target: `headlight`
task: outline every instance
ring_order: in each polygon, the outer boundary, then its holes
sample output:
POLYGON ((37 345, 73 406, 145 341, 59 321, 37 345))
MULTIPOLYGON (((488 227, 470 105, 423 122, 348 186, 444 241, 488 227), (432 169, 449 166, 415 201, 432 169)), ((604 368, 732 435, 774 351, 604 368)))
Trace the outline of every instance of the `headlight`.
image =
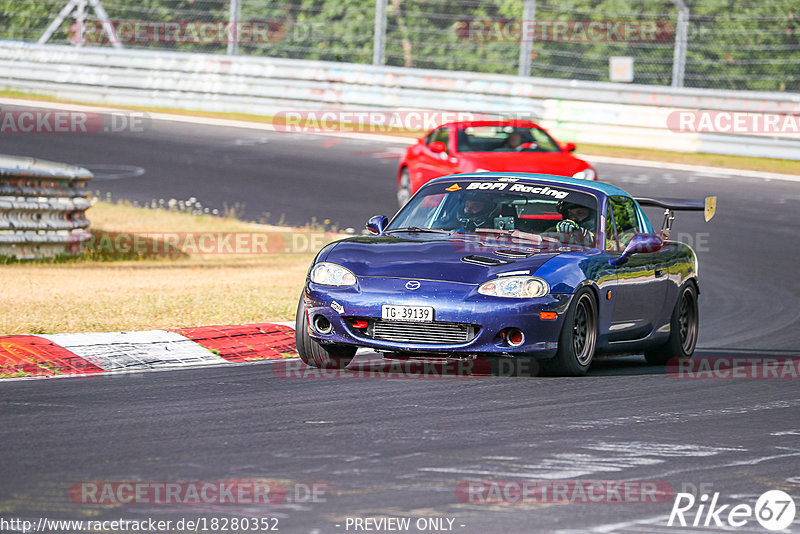
POLYGON ((577 179, 594 180, 596 179, 596 173, 593 168, 588 168, 574 174, 572 177, 577 179))
POLYGON ((328 262, 320 262, 313 267, 310 275, 311 281, 317 284, 335 286, 349 286, 356 284, 356 277, 351 271, 339 265, 328 262))
POLYGON ((530 298, 541 297, 547 295, 549 291, 549 287, 545 281, 539 278, 528 276, 510 276, 495 279, 484 283, 478 288, 478 292, 483 295, 512 298, 530 298))

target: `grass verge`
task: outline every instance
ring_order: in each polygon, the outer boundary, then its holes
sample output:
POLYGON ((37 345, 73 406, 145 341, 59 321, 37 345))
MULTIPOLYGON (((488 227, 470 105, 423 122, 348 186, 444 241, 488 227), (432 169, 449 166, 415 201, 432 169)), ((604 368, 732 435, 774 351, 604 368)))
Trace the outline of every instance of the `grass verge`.
MULTIPOLYGON (((580 144, 578 150, 587 154, 662 162, 709 166, 714 167, 750 170, 775 173, 800 175, 800 161, 714 154, 684 153, 660 150, 604 146, 605 145, 580 144)), ((590 156, 577 155, 591 160, 590 156)))
POLYGON ((240 233, 245 235, 266 233, 279 238, 282 247, 270 253, 237 254, 244 249, 234 248, 234 253, 204 254, 184 249, 185 240, 179 240, 176 254, 168 255, 100 250, 75 259, 55 261, 49 260, 16 262, 0 266, 0 278, 6 282, 0 296, 0 334, 29 334, 156 329, 221 324, 236 324, 293 320, 298 300, 308 267, 321 244, 336 238, 331 234, 272 227, 206 215, 194 215, 99 202, 88 212, 94 233, 126 236, 181 233, 203 234, 240 233))

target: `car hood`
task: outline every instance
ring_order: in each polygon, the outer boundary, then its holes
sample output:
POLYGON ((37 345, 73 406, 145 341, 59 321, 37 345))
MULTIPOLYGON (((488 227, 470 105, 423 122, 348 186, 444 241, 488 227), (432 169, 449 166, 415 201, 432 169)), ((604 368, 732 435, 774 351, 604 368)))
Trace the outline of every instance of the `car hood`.
POLYGON ((400 233, 397 237, 354 237, 339 242, 331 248, 323 259, 347 267, 358 277, 376 277, 401 278, 446 281, 470 284, 480 284, 502 273, 513 271, 528 271, 532 275, 542 265, 559 253, 535 251, 533 244, 518 240, 454 236, 450 238, 446 236, 429 238, 403 238, 400 233))
POLYGON ((477 168, 484 168, 491 171, 504 172, 532 172, 565 176, 571 176, 579 171, 586 169, 590 164, 571 155, 560 152, 487 152, 485 153, 463 153, 459 155, 466 161, 471 163, 477 168))

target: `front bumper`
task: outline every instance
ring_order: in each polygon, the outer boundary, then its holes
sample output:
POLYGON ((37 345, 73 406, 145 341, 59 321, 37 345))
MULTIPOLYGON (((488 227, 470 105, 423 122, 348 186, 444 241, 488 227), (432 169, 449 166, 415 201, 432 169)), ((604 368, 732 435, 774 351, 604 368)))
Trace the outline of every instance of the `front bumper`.
MULTIPOLYGON (((517 299, 485 296, 477 293, 477 285, 449 282, 420 280, 420 289, 408 290, 405 286, 411 279, 397 278, 359 278, 355 286, 343 288, 307 283, 305 294, 305 307, 311 325, 319 314, 333 326, 331 332, 324 335, 310 327, 310 335, 320 342, 353 345, 383 351, 425 353, 442 353, 464 355, 495 354, 509 356, 531 356, 547 358, 555 355, 565 313, 570 303, 571 294, 554 294, 532 299, 517 299), (434 326, 446 323, 471 326, 472 330, 468 341, 457 343, 419 342, 415 339, 399 340, 379 339, 370 335, 370 329, 381 317, 383 304, 414 306, 432 306, 434 310, 434 326), (521 346, 513 347, 501 335, 509 328, 516 328, 523 332, 525 339, 521 346), (557 312, 557 318, 553 320, 539 319, 540 312, 557 312), (369 328, 356 328, 352 325, 357 321, 368 322, 369 328)), ((425 323, 414 323, 423 329, 425 323)))

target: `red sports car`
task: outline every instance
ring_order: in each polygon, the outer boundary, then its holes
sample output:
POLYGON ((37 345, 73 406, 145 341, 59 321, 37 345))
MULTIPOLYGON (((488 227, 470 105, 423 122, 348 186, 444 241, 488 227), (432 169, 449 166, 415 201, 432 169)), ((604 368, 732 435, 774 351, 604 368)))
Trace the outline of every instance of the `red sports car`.
POLYGON ((596 171, 591 165, 571 154, 575 149, 575 143, 560 144, 541 127, 529 120, 499 120, 495 121, 476 121, 447 123, 433 130, 409 147, 400 162, 397 175, 398 199, 400 207, 425 183, 439 176, 461 173, 499 171, 512 171, 548 174, 591 180, 597 180, 596 171))

